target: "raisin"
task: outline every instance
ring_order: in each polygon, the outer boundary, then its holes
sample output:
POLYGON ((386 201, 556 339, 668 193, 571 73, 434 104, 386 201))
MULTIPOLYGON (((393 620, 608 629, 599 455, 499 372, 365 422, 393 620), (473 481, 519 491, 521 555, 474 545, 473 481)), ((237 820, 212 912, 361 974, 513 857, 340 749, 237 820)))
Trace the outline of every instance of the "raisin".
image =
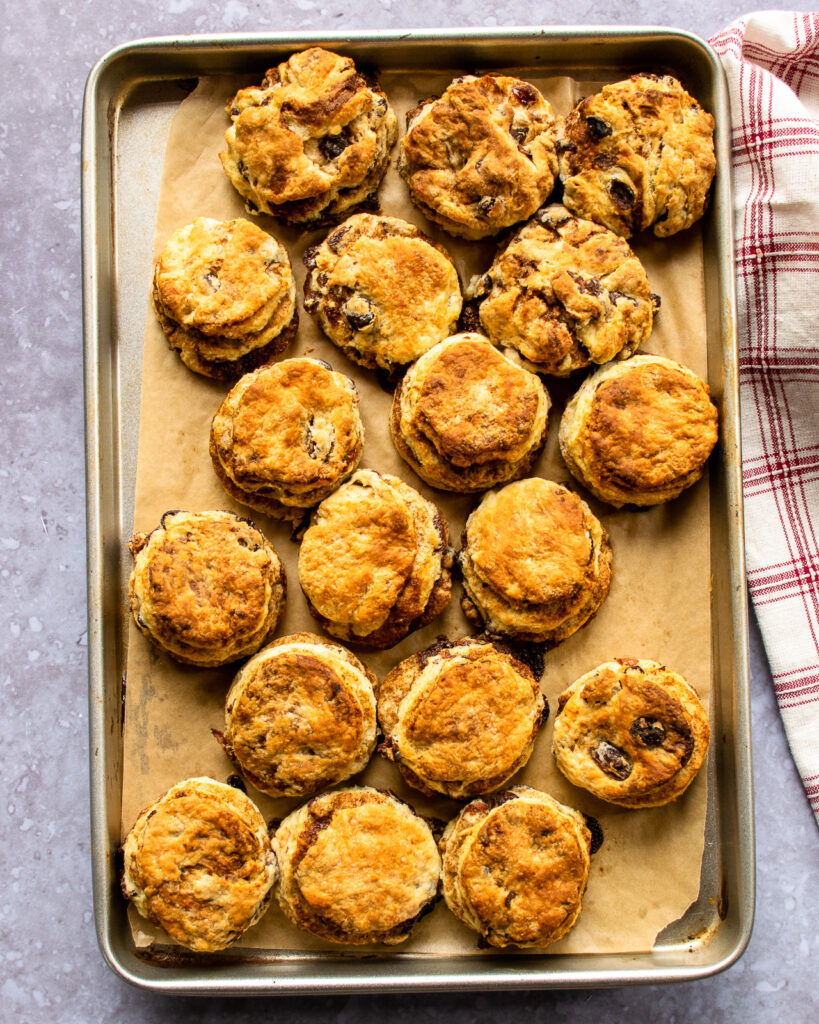
POLYGON ((363 300, 367 302, 368 308, 362 311, 348 309, 345 305, 344 314, 346 319, 351 329, 355 331, 359 331, 363 330, 372 324, 375 318, 375 312, 367 300, 363 300))
POLYGON ((510 130, 510 134, 515 141, 519 144, 523 143, 528 133, 528 129, 524 124, 519 126, 513 126, 510 130))
POLYGON ((529 106, 537 102, 538 96, 537 90, 532 86, 527 83, 522 82, 513 86, 511 91, 518 101, 524 106, 529 106))
POLYGON ((483 215, 488 215, 494 207, 497 200, 493 197, 485 196, 478 201, 477 206, 478 212, 483 215))
POLYGON ((350 229, 347 226, 336 230, 328 236, 326 243, 333 252, 337 254, 339 253, 338 245, 350 229))
POLYGON ((615 204, 623 209, 628 209, 633 207, 636 198, 633 189, 623 182, 615 179, 611 183, 609 189, 610 193, 615 204))
POLYGON ((236 774, 232 774, 227 777, 226 781, 227 785, 239 790, 244 793, 246 793, 246 787, 244 781, 240 775, 236 774))
POLYGON ((665 737, 665 729, 662 723, 655 719, 649 719, 642 716, 634 720, 629 731, 633 738, 648 747, 655 747, 661 745, 665 737))
POLYGON ((603 843, 604 839, 604 834, 601 825, 597 819, 589 815, 584 814, 585 823, 591 834, 591 839, 590 854, 593 855, 599 850, 603 843))
POLYGON ((214 272, 210 271, 204 275, 204 279, 212 290, 214 292, 219 290, 221 284, 217 275, 214 272))
POLYGON ((319 149, 321 153, 326 159, 331 161, 337 158, 349 145, 349 141, 339 134, 323 136, 319 143, 319 149))
POLYGON ((601 119, 593 116, 587 116, 586 121, 589 131, 593 138, 599 140, 611 135, 612 131, 611 126, 601 119))
POLYGON ((605 740, 601 740, 591 751, 591 757, 602 771, 611 777, 620 781, 625 780, 631 774, 633 767, 632 761, 626 752, 605 740))

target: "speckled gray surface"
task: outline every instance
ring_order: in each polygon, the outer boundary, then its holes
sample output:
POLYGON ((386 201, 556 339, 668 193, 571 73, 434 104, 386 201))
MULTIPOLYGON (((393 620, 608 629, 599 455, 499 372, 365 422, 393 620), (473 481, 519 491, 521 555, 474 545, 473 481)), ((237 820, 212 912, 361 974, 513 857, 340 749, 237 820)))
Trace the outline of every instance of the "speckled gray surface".
POLYGON ((323 28, 635 23, 672 25, 707 36, 743 11, 733 3, 614 4, 598 2, 564 6, 502 0, 498 3, 430 2, 297 0, 285 6, 239 0, 187 0, 60 3, 35 0, 24 9, 9 6, 3 18, 2 61, 3 122, 0 126, 0 191, 4 199, 2 305, 8 317, 0 447, 0 671, 5 728, 0 760, 4 797, 0 810, 0 935, 0 1020, 32 1022, 163 1021, 287 1018, 300 1024, 316 1020, 472 1021, 506 1019, 509 1014, 586 1024, 603 1020, 807 1021, 813 1019, 819 918, 819 836, 787 749, 757 633, 751 631, 753 716, 758 854, 758 905, 754 932, 747 954, 724 975, 687 985, 594 992, 326 998, 287 1000, 174 999, 143 993, 122 983, 102 962, 94 938, 90 892, 87 763, 86 658, 79 163, 81 97, 92 62, 115 44, 147 35, 233 31, 319 30, 323 28))

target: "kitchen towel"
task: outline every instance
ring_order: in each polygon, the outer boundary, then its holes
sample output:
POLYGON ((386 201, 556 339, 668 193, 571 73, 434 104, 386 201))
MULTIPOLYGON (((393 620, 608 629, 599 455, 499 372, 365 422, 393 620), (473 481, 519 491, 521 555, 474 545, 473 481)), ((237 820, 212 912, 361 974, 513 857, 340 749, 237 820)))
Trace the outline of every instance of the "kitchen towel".
POLYGON ((756 12, 734 22, 710 40, 726 70, 731 96, 740 390, 748 586, 763 637, 787 738, 812 808, 819 822, 819 413, 819 12, 756 12))

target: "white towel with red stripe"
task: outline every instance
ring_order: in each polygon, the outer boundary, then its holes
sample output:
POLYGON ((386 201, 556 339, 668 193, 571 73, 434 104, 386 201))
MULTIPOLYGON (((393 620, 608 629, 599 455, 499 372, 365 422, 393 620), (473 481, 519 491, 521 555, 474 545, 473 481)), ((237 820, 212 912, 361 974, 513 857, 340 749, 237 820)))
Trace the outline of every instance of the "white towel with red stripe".
POLYGON ((740 388, 748 586, 760 626, 789 743, 813 810, 819 821, 819 12, 756 12, 733 23, 710 40, 727 71, 732 107, 740 388))

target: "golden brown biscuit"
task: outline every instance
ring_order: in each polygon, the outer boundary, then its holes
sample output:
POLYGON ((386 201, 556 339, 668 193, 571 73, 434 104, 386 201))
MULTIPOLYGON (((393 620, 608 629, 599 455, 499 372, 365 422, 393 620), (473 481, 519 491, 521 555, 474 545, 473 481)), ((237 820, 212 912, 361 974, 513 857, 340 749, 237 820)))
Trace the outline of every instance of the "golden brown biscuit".
POLYGON ((364 432, 359 413, 357 388, 351 378, 333 371, 328 364, 313 358, 295 358, 249 373, 233 387, 214 416, 210 436, 210 453, 214 470, 231 498, 275 518, 297 520, 354 472, 362 453, 364 432))
POLYGON ((658 356, 641 355, 602 367, 589 377, 568 404, 561 419, 559 434, 560 450, 571 473, 598 498, 618 508, 625 504, 648 506, 671 500, 699 480, 718 436, 718 413, 710 398, 707 385, 692 371, 677 362, 658 356))
POLYGON ((442 611, 450 599, 452 554, 448 546, 448 524, 437 508, 397 477, 362 469, 317 508, 301 543, 299 558, 300 582, 312 614, 326 631, 340 639, 373 649, 389 647, 432 620, 442 611))
POLYGON ((463 303, 457 272, 447 251, 410 223, 394 218, 358 213, 344 222, 320 244, 305 251, 304 262, 308 270, 304 288, 306 310, 315 316, 324 333, 353 361, 371 369, 379 367, 394 374, 453 332, 463 303))
POLYGON ((479 491, 524 476, 530 471, 545 444, 548 426, 549 396, 538 377, 505 358, 482 334, 464 333, 447 338, 421 357, 407 372, 395 391, 390 424, 393 440, 400 455, 423 480, 439 489, 462 492, 479 491))
POLYGON ((280 881, 276 891, 282 910, 294 925, 330 941, 351 944, 385 943, 392 946, 406 940, 415 922, 432 908, 437 895, 440 873, 440 857, 429 825, 409 807, 390 793, 364 787, 323 793, 284 818, 272 842, 280 862, 280 881))
POLYGON ((263 816, 243 792, 204 776, 178 783, 140 814, 123 845, 124 867, 121 884, 123 893, 143 917, 164 929, 174 941, 197 952, 211 952, 225 949, 259 920, 269 905, 278 869, 263 816))
POLYGON ((650 334, 659 300, 650 290, 645 271, 625 240, 590 221, 574 218, 563 206, 553 205, 543 208, 518 231, 496 257, 489 271, 470 285, 470 295, 479 301, 480 323, 494 344, 517 351, 536 372, 565 376, 589 365, 631 355, 650 334))
POLYGON ((611 576, 611 550, 606 531, 582 499, 562 485, 540 478, 529 478, 488 493, 467 519, 459 558, 464 582, 463 611, 475 627, 483 625, 489 633, 529 641, 555 644, 573 634, 595 614, 609 591, 611 576))
POLYGON ((190 370, 216 379, 235 379, 269 361, 288 346, 295 335, 298 319, 294 279, 287 253, 277 240, 244 218, 224 222, 198 217, 194 222, 174 232, 155 261, 152 294, 154 309, 169 343, 190 370))
POLYGON ((548 707, 531 670, 502 645, 484 637, 441 642, 401 662, 384 679, 378 694, 378 720, 386 738, 378 751, 396 763, 409 784, 432 796, 438 793, 461 800, 497 789, 528 761, 548 707))
POLYGON ((302 797, 349 778, 365 767, 375 747, 376 727, 375 677, 350 651, 335 643, 309 633, 298 633, 278 639, 253 656, 239 671, 226 697, 225 734, 213 732, 227 753, 254 787, 274 797, 302 797))
POLYGON ((585 789, 601 799, 625 807, 656 807, 676 800, 690 785, 704 761, 710 737, 707 713, 694 690, 683 677, 650 660, 618 659, 603 664, 580 678, 559 697, 559 709, 554 726, 553 749, 558 767, 570 782, 585 789))
POLYGON ((427 217, 451 233, 469 239, 480 239, 531 216, 552 192, 557 171, 555 124, 551 106, 534 86, 513 77, 497 75, 469 76, 455 79, 440 98, 429 100, 407 114, 407 133, 402 141, 398 167, 409 187, 411 198, 427 217))
POLYGON ((467 926, 479 932, 484 941, 491 946, 546 946, 565 936, 576 922, 589 875, 591 835, 581 814, 537 790, 522 785, 487 798, 474 800, 448 825, 441 840, 444 898, 451 911, 467 926))
POLYGON ((228 511, 185 512, 171 510, 162 516, 160 526, 147 534, 135 534, 128 546, 135 560, 129 580, 129 603, 137 625, 146 637, 179 662, 204 667, 216 667, 255 653, 274 631, 285 601, 286 575, 275 549, 250 522, 228 511))
POLYGON ((713 141, 714 121, 673 77, 642 74, 604 87, 600 92, 584 99, 559 123, 557 144, 561 180, 564 184, 563 203, 577 215, 600 223, 626 238, 652 225, 655 236, 665 237, 689 227, 703 215, 716 166, 713 141))
POLYGON ((293 54, 287 61, 268 71, 260 86, 242 89, 228 102, 227 111, 234 122, 225 134, 227 151, 219 154, 226 174, 245 201, 248 212, 264 212, 289 223, 317 226, 338 218, 374 197, 389 162, 389 153, 397 134, 396 118, 383 92, 357 72, 352 59, 315 47, 293 54))

